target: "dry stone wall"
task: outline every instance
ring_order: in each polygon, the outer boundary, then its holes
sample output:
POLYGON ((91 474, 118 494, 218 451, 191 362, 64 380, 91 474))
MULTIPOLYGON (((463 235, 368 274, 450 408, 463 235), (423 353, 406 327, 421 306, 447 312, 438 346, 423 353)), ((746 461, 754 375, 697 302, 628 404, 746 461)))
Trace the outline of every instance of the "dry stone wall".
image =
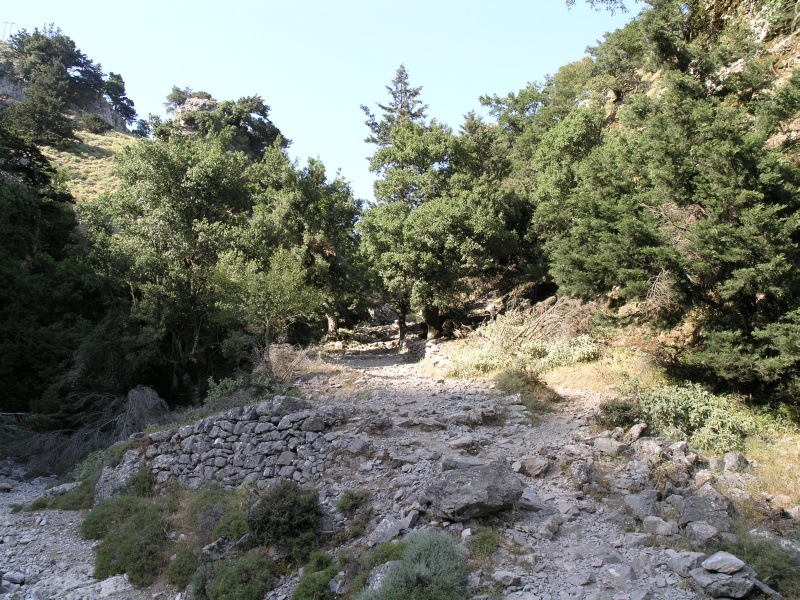
POLYGON ((287 396, 277 396, 271 400, 252 406, 233 409, 224 414, 201 420, 192 425, 142 436, 140 449, 127 452, 120 468, 114 469, 119 474, 126 465, 147 466, 152 470, 158 484, 176 481, 182 486, 197 488, 205 482, 216 481, 226 486, 250 484, 263 489, 273 478, 292 479, 302 484, 320 478, 326 467, 333 460, 343 442, 330 428, 347 420, 347 411, 341 407, 322 406, 314 410, 306 400, 287 396))

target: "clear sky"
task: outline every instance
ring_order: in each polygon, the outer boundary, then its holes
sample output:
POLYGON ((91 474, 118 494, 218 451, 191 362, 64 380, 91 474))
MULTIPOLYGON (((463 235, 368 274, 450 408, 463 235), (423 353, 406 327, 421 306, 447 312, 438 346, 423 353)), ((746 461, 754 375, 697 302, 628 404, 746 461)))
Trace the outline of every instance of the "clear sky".
POLYGON ((373 178, 366 163, 373 149, 363 141, 368 133, 359 105, 387 101, 386 87, 400 64, 405 64, 412 85, 423 87, 421 98, 429 107, 427 113, 457 130, 467 112, 481 109, 478 99, 483 94, 505 95, 558 70, 560 66, 578 59, 607 32, 622 26, 634 13, 612 15, 590 10, 583 1, 569 11, 562 0, 293 0, 191 0, 137 0, 133 2, 82 0, 0 0, 0 26, 17 31, 54 23, 107 72, 120 73, 140 116, 165 115, 164 100, 173 85, 206 91, 219 100, 235 100, 243 96, 260 95, 271 108, 270 118, 292 142, 289 152, 303 164, 308 157, 320 157, 331 176, 339 168, 359 197, 371 200, 373 178))

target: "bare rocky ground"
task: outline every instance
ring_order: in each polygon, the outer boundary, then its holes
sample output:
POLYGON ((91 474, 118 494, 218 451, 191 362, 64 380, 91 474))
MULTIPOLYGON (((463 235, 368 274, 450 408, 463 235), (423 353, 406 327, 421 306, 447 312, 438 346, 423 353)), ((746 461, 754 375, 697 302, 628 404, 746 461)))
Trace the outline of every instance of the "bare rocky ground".
MULTIPOLYGON (((301 377, 296 382, 312 405, 342 405, 354 416, 334 433, 349 450, 314 482, 327 513, 331 530, 353 526, 332 508, 346 489, 369 489, 372 512, 362 535, 348 545, 375 545, 424 526, 443 527, 468 544, 483 525, 499 532, 500 546, 490 557, 471 557, 470 598, 508 597, 523 600, 611 599, 624 600, 748 597, 760 583, 747 567, 725 565, 731 575, 710 564, 700 565, 707 556, 693 551, 709 538, 729 535, 733 505, 717 488, 746 494, 747 463, 735 455, 708 465, 682 445, 644 436, 642 431, 596 432, 589 421, 605 397, 591 391, 556 389, 561 398, 554 411, 532 418, 517 396, 504 395, 487 381, 451 380, 431 375, 428 365, 405 360, 388 342, 378 342, 342 352, 329 362, 335 367, 301 377), (482 468, 508 474, 524 493, 513 509, 475 520, 447 514, 448 493, 440 484, 450 471, 478 472, 482 468)), ((126 599, 177 598, 179 591, 162 588, 135 590, 121 576, 101 582, 93 580, 93 545, 78 536, 81 513, 54 511, 12 513, 10 505, 28 503, 40 495, 53 480, 23 481, 19 470, 8 464, 0 472, 0 508, 0 567, 6 588, 0 599, 126 599)), ((268 598, 287 600, 297 580, 297 575, 286 578, 268 598)))

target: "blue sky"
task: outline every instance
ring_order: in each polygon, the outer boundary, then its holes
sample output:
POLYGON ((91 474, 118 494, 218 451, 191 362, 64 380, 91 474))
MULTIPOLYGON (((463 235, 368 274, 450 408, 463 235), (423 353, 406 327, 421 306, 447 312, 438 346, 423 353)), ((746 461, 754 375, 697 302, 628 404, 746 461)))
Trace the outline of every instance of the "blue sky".
POLYGON ((289 153, 303 164, 308 156, 321 158, 332 177, 337 168, 350 181, 357 196, 371 201, 373 177, 366 164, 372 148, 363 141, 367 134, 361 103, 372 107, 388 98, 385 89, 401 62, 407 67, 412 85, 423 87, 421 98, 429 107, 427 113, 457 130, 467 112, 481 109, 478 99, 483 94, 505 95, 558 70, 560 66, 581 58, 586 48, 633 17, 634 12, 614 15, 593 11, 580 1, 569 11, 562 0, 496 0, 489 2, 466 0, 311 0, 277 1, 138 0, 133 2, 42 0, 3 0, 0 4, 0 24, 14 21, 13 30, 29 29, 52 22, 75 41, 79 48, 108 72, 120 73, 140 116, 165 115, 163 101, 173 85, 207 91, 220 101, 259 94, 271 108, 271 119, 293 143, 289 153))

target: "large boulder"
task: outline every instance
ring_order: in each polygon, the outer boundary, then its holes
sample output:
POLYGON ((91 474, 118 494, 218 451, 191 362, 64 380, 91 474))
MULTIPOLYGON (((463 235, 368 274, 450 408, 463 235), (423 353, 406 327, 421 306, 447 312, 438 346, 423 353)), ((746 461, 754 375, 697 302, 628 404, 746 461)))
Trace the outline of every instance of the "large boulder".
POLYGON ((450 521, 461 521, 484 516, 513 507, 514 503, 522 496, 523 487, 515 474, 509 466, 503 463, 498 462, 486 465, 446 471, 426 484, 423 495, 430 504, 431 512, 450 521))

